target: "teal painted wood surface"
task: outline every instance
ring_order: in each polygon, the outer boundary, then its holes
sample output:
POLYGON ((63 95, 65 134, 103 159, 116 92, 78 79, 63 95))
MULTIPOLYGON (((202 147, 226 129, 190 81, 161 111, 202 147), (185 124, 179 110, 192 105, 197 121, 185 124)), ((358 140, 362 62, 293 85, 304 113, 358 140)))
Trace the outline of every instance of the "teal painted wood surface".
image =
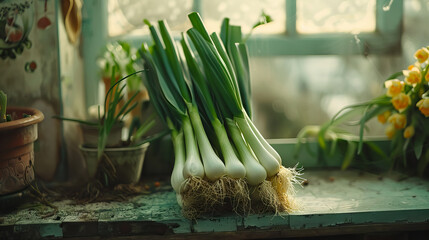
MULTIPOLYGON (((230 233, 250 235, 254 231, 256 235, 260 231, 266 231, 277 236, 295 234, 311 236, 315 231, 334 229, 339 232, 344 228, 349 229, 354 226, 376 226, 381 224, 395 228, 399 225, 406 226, 413 224, 419 224, 420 228, 429 229, 429 181, 418 178, 405 178, 401 175, 376 175, 353 170, 344 171, 324 169, 318 170, 306 170, 304 176, 307 180, 308 185, 297 188, 297 199, 301 205, 300 210, 290 214, 285 213, 277 215, 269 214, 241 216, 233 214, 217 216, 205 216, 199 219, 191 221, 182 217, 180 208, 176 201, 176 195, 167 184, 150 194, 141 195, 122 202, 105 202, 76 205, 69 200, 53 202, 58 208, 58 212, 53 212, 51 208, 37 204, 23 205, 19 209, 6 214, 2 213, 0 217, 0 237, 9 234, 17 234, 23 236, 30 234, 42 237, 73 237, 139 235, 152 235, 179 236, 185 234, 230 233)), ((358 231, 368 231, 368 227, 358 231)))

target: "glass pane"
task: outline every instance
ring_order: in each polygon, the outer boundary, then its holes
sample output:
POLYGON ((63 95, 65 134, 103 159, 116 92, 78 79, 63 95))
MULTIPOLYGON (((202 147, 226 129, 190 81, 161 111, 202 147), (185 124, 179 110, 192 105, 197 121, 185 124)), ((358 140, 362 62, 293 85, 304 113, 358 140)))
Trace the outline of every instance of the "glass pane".
POLYGON ((190 27, 189 21, 187 19, 187 15, 192 9, 193 0, 156 0, 158 1, 150 0, 109 0, 108 9, 109 36, 117 36, 125 33, 138 34, 148 33, 148 29, 143 27, 143 19, 147 19, 153 22, 157 21, 161 19, 166 19, 172 31, 184 31, 190 27))
POLYGON ((280 33, 285 32, 285 12, 286 14, 285 5, 285 0, 236 0, 232 1, 224 0, 202 0, 202 8, 203 18, 207 28, 212 32, 214 31, 218 32, 222 21, 224 17, 230 18, 231 24, 237 25, 241 25, 244 33, 248 33, 253 25, 255 24, 263 11, 272 17, 274 21, 257 29, 257 33, 280 33))
POLYGON ((355 33, 364 32, 371 32, 375 31, 376 21, 376 0, 326 0, 322 1, 318 0, 297 0, 297 32, 307 34, 341 32, 351 32, 355 33))
MULTIPOLYGON (((331 120, 334 115, 344 107, 353 104, 362 103, 385 93, 384 85, 384 79, 404 66, 401 62, 400 57, 372 56, 368 58, 360 55, 342 56, 300 56, 260 57, 251 58, 252 103, 254 120, 257 127, 266 138, 295 138, 300 130, 309 125, 321 125, 331 120)), ((371 131, 365 131, 365 136, 384 136, 385 125, 378 123, 376 118, 367 125, 371 131)), ((341 125, 342 129, 354 134, 359 134, 359 128, 354 125, 346 126, 341 125)), ((356 116, 349 124, 359 120, 360 116, 356 116)))

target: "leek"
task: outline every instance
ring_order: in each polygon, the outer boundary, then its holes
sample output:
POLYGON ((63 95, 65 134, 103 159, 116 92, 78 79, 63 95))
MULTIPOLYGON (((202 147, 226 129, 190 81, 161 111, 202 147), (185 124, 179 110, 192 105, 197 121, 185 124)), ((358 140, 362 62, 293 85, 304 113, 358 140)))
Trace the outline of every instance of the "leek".
POLYGON ((218 96, 223 99, 218 99, 219 103, 225 100, 227 106, 223 108, 224 110, 229 109, 229 113, 225 112, 223 113, 227 116, 231 114, 245 135, 245 139, 248 141, 262 165, 266 168, 269 177, 278 173, 281 164, 281 159, 277 153, 270 146, 253 125, 244 108, 240 96, 237 79, 234 79, 235 74, 229 74, 227 66, 231 64, 222 61, 222 54, 216 54, 216 49, 221 51, 225 50, 224 49, 220 40, 214 33, 212 39, 218 47, 211 46, 209 42, 205 41, 202 36, 196 29, 189 29, 188 33, 202 59, 204 65, 211 77, 207 78, 211 81, 211 85, 217 92, 216 96, 218 96))
POLYGON ((179 193, 182 185, 185 180, 183 172, 185 161, 185 153, 184 144, 185 146, 183 135, 183 131, 177 131, 175 130, 171 132, 172 138, 175 157, 174 167, 173 168, 170 181, 171 181, 172 188, 173 188, 176 193, 179 193))
POLYGON ((247 146, 247 145, 241 134, 241 132, 235 122, 231 119, 227 119, 228 129, 241 158, 246 169, 246 179, 249 184, 253 186, 257 185, 261 183, 266 179, 267 175, 266 171, 254 156, 247 146))
POLYGON ((145 23, 149 27, 153 42, 151 46, 143 45, 140 53, 147 71, 144 80, 154 107, 171 131, 175 156, 175 161, 171 179, 172 186, 177 195, 185 215, 192 218, 201 213, 212 211, 214 207, 223 205, 229 198, 234 209, 248 210, 250 206, 249 202, 254 194, 250 194, 248 186, 254 188, 265 207, 274 211, 291 209, 289 199, 283 196, 293 180, 295 172, 283 167, 281 157, 267 142, 259 132, 251 120, 250 88, 249 65, 246 45, 242 39, 240 26, 230 26, 227 18, 222 25, 221 34, 207 32, 198 13, 190 13, 189 18, 193 27, 183 34, 179 44, 172 39, 168 25, 165 21, 158 21, 158 29, 145 19, 145 23))

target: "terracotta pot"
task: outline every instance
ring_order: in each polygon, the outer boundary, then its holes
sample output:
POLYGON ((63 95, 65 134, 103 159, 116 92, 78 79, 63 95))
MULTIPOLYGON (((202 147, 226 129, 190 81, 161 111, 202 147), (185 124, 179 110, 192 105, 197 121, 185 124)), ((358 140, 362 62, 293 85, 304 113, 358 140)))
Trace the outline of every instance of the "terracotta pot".
MULTIPOLYGON (((103 76, 102 79, 103 82, 105 87, 105 96, 107 95, 109 88, 110 90, 111 84, 111 79, 112 78, 103 76)), ((112 97, 113 97, 113 93, 117 90, 115 89, 121 84, 117 84, 119 85, 114 86, 111 91, 107 97, 107 103, 109 103, 110 102, 112 97)), ((115 115, 116 114, 119 112, 121 108, 124 104, 124 100, 123 99, 119 101, 115 111, 115 115)), ((120 78, 120 76, 116 76, 115 78, 115 82, 117 82, 120 78)), ((107 110, 107 105, 106 108, 107 110)))
MULTIPOLYGON (((139 181, 141 175, 145 154, 148 147, 150 143, 146 143, 139 146, 116 148, 106 148, 104 152, 107 156, 114 166, 116 170, 117 180, 113 184, 126 184, 135 183, 139 181)), ((80 148, 84 156, 86 162, 88 174, 90 178, 95 177, 98 169, 99 164, 99 160, 97 158, 97 148, 91 148, 80 146, 80 148)))
POLYGON ((13 121, 0 123, 0 195, 12 193, 23 189, 34 180, 34 171, 33 167, 34 163, 34 141, 36 141, 38 136, 37 128, 37 124, 44 119, 44 115, 38 109, 28 108, 8 107, 7 113, 11 114, 13 121), (32 116, 29 117, 22 118, 24 113, 32 116))
MULTIPOLYGON (((136 96, 132 102, 130 102, 130 106, 137 102, 137 106, 131 111, 131 118, 138 117, 140 117, 142 113, 141 114, 142 109, 142 105, 144 101, 149 101, 149 96, 147 91, 146 90, 142 90, 138 92, 136 96)), ((127 96, 129 100, 135 93, 135 91, 130 91, 127 96)))

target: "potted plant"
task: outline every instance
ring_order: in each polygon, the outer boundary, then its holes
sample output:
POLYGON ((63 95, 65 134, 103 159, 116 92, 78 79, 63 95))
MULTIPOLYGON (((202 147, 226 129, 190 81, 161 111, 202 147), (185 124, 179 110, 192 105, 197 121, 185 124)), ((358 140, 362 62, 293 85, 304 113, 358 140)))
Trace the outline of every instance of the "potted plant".
MULTIPOLYGON (((138 102, 139 105, 131 112, 131 118, 138 116, 138 114, 142 100, 148 100, 148 95, 141 81, 140 77, 136 75, 132 75, 136 70, 137 50, 131 46, 127 41, 119 41, 115 42, 110 42, 106 44, 102 56, 98 60, 98 64, 101 70, 101 78, 105 89, 104 93, 106 94, 111 86, 123 76, 130 75, 126 81, 128 99, 135 93, 138 92, 137 96, 135 97, 134 102, 138 102), (113 72, 115 73, 113 78, 112 76, 113 72)), ((124 104, 121 100, 119 107, 124 104)))
MULTIPOLYGON (((83 126, 89 126, 96 127, 97 133, 96 143, 92 142, 85 142, 89 140, 85 138, 83 143, 80 147, 86 162, 88 174, 90 178, 95 178, 97 173, 102 172, 103 180, 106 185, 136 183, 140 177, 144 159, 145 153, 151 140, 157 138, 160 134, 150 138, 140 139, 155 123, 155 115, 149 117, 133 131, 129 131, 129 135, 125 141, 121 140, 121 135, 112 134, 112 130, 118 126, 121 133, 124 119, 138 104, 134 100, 139 92, 137 92, 125 101, 125 87, 127 86, 121 83, 130 77, 138 74, 141 72, 135 72, 116 81, 112 85, 108 90, 102 106, 98 106, 98 116, 96 121, 90 121, 59 116, 54 117, 62 120, 78 122, 83 126), (109 166, 109 171, 99 166, 109 166), (124 103, 120 107, 119 104, 124 99, 124 103)), ((115 78, 114 70, 111 78, 115 78)))
POLYGON ((326 140, 332 140, 331 146, 335 147, 338 140, 347 140, 347 146, 343 163, 343 169, 347 168, 355 157, 365 155, 365 146, 377 160, 384 158, 390 161, 386 165, 393 169, 404 171, 421 176, 427 177, 429 173, 429 126, 429 47, 422 47, 415 52, 414 57, 416 61, 406 69, 393 74, 384 83, 386 90, 385 94, 363 103, 347 106, 338 112, 331 121, 313 131, 308 128, 302 130, 301 136, 314 131, 321 148, 327 150, 326 140), (376 141, 364 141, 364 132, 367 122, 375 118, 386 126, 385 131, 386 136, 390 143, 389 153, 385 153, 375 145, 376 141), (349 120, 357 114, 362 117, 355 123, 360 127, 358 136, 352 136, 338 128, 339 124, 349 120))
POLYGON ((37 139, 38 135, 37 128, 37 124, 43 120, 44 116, 39 110, 33 108, 15 107, 7 107, 7 96, 4 92, 0 90, 0 176, 0 195, 8 194, 22 190, 30 184, 34 179, 34 143, 37 139))

